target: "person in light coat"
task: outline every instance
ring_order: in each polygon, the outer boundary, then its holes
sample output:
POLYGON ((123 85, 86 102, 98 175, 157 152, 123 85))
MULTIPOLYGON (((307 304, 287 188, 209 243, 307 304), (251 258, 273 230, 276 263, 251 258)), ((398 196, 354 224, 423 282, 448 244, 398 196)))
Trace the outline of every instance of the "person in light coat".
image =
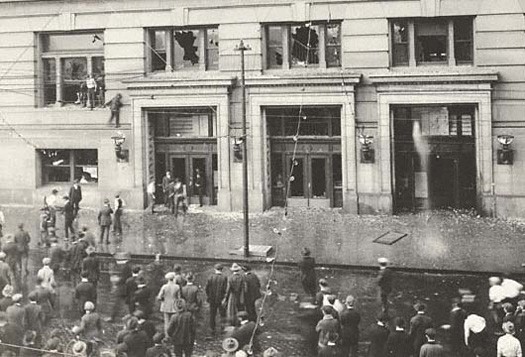
POLYGON ((164 320, 164 331, 166 335, 168 329, 171 316, 177 312, 175 304, 178 299, 180 299, 181 293, 181 289, 179 285, 175 282, 175 273, 171 272, 165 275, 165 278, 168 282, 162 286, 157 296, 157 300, 161 301, 160 310, 163 314, 164 320))
POLYGON ((47 257, 45 258, 44 258, 42 262, 44 266, 38 271, 37 276, 38 278, 42 279, 42 286, 49 289, 54 292, 54 288, 56 287, 56 284, 53 270, 49 267, 51 260, 51 259, 47 257))

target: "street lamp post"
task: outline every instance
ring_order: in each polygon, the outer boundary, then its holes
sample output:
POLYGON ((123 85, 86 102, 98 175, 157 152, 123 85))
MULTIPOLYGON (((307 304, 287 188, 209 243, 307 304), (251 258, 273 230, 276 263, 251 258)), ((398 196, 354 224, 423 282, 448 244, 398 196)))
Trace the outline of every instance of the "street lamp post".
POLYGON ((239 44, 235 49, 236 51, 240 51, 241 57, 241 78, 242 100, 241 104, 242 112, 242 126, 243 148, 243 202, 244 224, 244 256, 249 258, 249 216, 248 187, 248 171, 247 148, 247 129, 246 106, 245 68, 245 62, 244 55, 245 51, 251 50, 250 46, 246 46, 242 39, 239 44))

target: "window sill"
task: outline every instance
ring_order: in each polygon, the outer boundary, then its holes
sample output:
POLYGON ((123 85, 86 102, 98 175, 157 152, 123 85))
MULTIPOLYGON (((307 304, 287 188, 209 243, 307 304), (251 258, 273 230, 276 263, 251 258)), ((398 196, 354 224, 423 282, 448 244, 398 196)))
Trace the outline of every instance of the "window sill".
MULTIPOLYGON (((79 105, 71 104, 60 105, 58 104, 49 104, 51 105, 46 105, 37 107, 37 109, 43 109, 53 111, 53 110, 62 111, 91 111, 91 109, 89 106, 83 107, 79 105)), ((93 111, 106 110, 108 109, 104 106, 104 107, 97 106, 99 107, 93 107, 93 111)))

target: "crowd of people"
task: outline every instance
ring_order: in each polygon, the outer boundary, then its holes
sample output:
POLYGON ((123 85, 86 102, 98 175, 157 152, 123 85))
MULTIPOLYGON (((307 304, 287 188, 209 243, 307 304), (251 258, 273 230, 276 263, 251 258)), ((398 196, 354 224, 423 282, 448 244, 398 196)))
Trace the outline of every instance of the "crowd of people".
MULTIPOLYGON (((487 309, 480 308, 480 303, 468 291, 452 299, 448 323, 438 326, 429 314, 425 303, 417 301, 414 306, 414 314, 408 321, 402 316, 396 316, 390 308, 395 276, 386 258, 378 258, 379 270, 377 280, 378 298, 381 308, 377 315, 376 322, 367 330, 370 343, 364 352, 367 357, 454 357, 522 357, 522 351, 525 346, 525 296, 522 292, 524 285, 506 276, 498 277, 494 276, 489 279, 489 294, 490 303, 487 309), (437 336, 441 336, 449 347, 438 341, 437 336), (489 322, 485 316, 490 316, 489 322)), ((315 330, 318 336, 317 345, 318 357, 357 357, 360 338, 360 326, 361 316, 355 307, 356 298, 349 294, 342 303, 334 290, 324 278, 316 280, 315 261, 309 250, 305 248, 299 266, 304 292, 312 298, 313 304, 305 306, 320 311, 315 330)))

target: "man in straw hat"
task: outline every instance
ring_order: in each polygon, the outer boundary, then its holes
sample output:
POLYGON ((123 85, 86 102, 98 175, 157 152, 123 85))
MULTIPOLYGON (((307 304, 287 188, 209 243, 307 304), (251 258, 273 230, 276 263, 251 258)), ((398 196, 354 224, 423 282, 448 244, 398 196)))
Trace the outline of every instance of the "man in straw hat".
POLYGON ((228 322, 234 327, 237 323, 237 312, 245 310, 245 300, 246 284, 244 276, 241 272, 242 269, 239 264, 233 263, 231 268, 232 274, 228 279, 225 297, 223 300, 223 305, 226 305, 227 315, 228 322))
POLYGON ((514 337, 515 331, 515 324, 509 321, 504 323, 503 324, 503 331, 506 333, 498 339, 497 344, 497 357, 522 357, 522 350, 521 345, 518 339, 514 337))
POLYGON ((176 303, 176 307, 177 313, 172 316, 168 328, 168 336, 171 337, 174 348, 175 356, 182 356, 189 357, 192 355, 196 334, 196 324, 192 313, 187 310, 185 300, 179 299, 176 303))
POLYGON ((12 299, 14 304, 10 306, 6 309, 6 313, 8 322, 17 326, 21 329, 25 330, 27 326, 26 312, 24 307, 21 304, 22 299, 23 295, 18 293, 13 295, 12 299))
POLYGON ((209 322, 212 333, 216 333, 216 316, 218 311, 223 321, 226 316, 226 309, 223 307, 222 302, 225 297, 227 286, 227 277, 223 273, 223 265, 219 263, 214 265, 214 272, 208 279, 206 283, 205 290, 208 302, 210 305, 210 318, 209 322))

